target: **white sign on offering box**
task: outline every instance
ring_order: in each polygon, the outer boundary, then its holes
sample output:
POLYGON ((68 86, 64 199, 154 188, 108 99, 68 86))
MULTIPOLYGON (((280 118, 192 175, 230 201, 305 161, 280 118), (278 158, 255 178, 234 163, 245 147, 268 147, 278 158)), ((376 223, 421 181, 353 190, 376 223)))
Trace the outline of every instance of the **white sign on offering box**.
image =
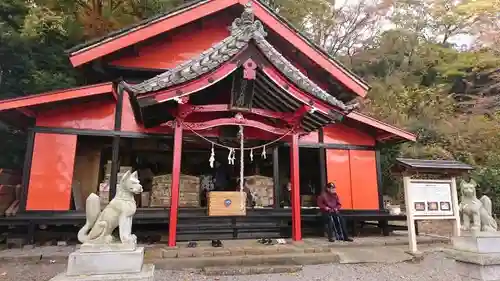
POLYGON ((418 252, 417 246, 415 225, 415 221, 420 220, 453 220, 453 236, 460 236, 460 217, 458 209, 458 198, 456 185, 456 181, 454 177, 449 180, 426 180, 412 179, 407 176, 404 179, 404 184, 406 211, 410 253, 418 252))

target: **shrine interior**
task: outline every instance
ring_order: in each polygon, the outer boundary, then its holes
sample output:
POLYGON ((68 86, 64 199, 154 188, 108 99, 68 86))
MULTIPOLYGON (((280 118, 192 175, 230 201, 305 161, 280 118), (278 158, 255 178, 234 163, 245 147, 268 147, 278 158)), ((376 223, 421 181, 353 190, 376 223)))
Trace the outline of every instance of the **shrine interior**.
MULTIPOLYGON (((212 168, 210 164, 211 148, 210 144, 196 136, 187 136, 183 138, 179 208, 207 208, 206 191, 239 191, 239 153, 236 153, 234 164, 228 164, 229 149, 214 147, 215 162, 212 168), (217 185, 217 177, 221 183, 217 185)), ((118 182, 125 172, 130 169, 138 171, 144 192, 136 197, 137 208, 169 208, 171 195, 169 194, 172 174, 172 156, 173 140, 162 138, 120 138, 118 182)), ((283 143, 279 143, 266 149, 265 158, 260 148, 253 151, 251 160, 250 151, 246 151, 244 172, 246 183, 252 188, 254 200, 254 208, 264 208, 289 207, 286 185, 289 181, 290 161, 289 148, 283 143), (273 151, 275 147, 278 151, 277 179, 274 174, 273 151)), ((72 187, 71 210, 84 211, 85 199, 91 193, 97 193, 101 198, 103 206, 109 202, 109 183, 111 170, 112 148, 112 137, 78 136, 72 187)), ((301 207, 315 207, 314 196, 321 191, 320 180, 319 148, 300 148, 301 192, 301 207)), ((225 144, 232 141, 225 139, 225 144)))

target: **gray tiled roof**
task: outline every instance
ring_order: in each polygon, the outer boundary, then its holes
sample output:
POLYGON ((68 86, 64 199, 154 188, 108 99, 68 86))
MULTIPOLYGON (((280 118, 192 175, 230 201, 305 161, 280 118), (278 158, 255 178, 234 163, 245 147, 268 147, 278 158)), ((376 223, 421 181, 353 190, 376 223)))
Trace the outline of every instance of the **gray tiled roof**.
POLYGON ((467 164, 454 160, 432 160, 418 159, 398 158, 397 163, 408 168, 417 169, 423 169, 430 170, 428 169, 443 170, 473 170, 473 167, 467 164))

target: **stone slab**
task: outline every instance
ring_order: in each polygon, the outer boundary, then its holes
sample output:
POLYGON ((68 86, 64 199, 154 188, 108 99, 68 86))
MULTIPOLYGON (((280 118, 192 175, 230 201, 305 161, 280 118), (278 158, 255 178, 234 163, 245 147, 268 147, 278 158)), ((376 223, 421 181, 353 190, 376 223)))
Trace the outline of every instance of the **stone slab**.
POLYGON ((405 253, 406 248, 397 247, 391 246, 380 248, 381 247, 370 248, 341 248, 333 249, 332 252, 336 254, 340 257, 340 263, 343 264, 375 263, 398 263, 413 260, 413 256, 405 253))
POLYGON ((69 276, 81 275, 114 274, 137 273, 141 272, 144 259, 144 247, 139 247, 134 251, 126 252, 122 251, 96 252, 83 252, 77 251, 70 254, 68 260, 68 265, 66 274, 69 276))
POLYGON ((51 281, 154 281, 154 272, 155 266, 152 264, 145 264, 140 272, 136 273, 116 274, 87 275, 69 276, 64 273, 60 274, 49 280, 51 281))
POLYGON ((492 265, 500 265, 500 253, 492 254, 474 253, 474 252, 455 250, 450 250, 452 251, 447 251, 447 255, 451 258, 457 261, 468 263, 485 266, 492 265))
POLYGON ((264 266, 242 267, 209 267, 203 268, 204 275, 209 276, 224 276, 245 275, 268 274, 273 274, 294 273, 298 272, 302 270, 302 266, 298 265, 281 265, 277 266, 264 266))
POLYGON ((452 244, 454 248, 461 251, 465 251, 479 253, 500 253, 500 233, 480 233, 476 235, 455 237, 452 238, 452 244))
POLYGON ((466 280, 496 281, 500 281, 500 265, 480 265, 468 263, 457 261, 455 267, 457 273, 463 277, 467 278, 466 280))
POLYGON ((236 267, 240 266, 247 267, 257 266, 298 265, 309 265, 320 264, 339 263, 339 255, 332 253, 316 253, 308 254, 290 253, 288 254, 264 255, 232 256, 196 257, 180 259, 181 258, 175 258, 165 259, 155 262, 155 263, 158 268, 171 270, 189 269, 199 269, 209 267, 236 267))
POLYGON ((105 251, 126 252, 134 251, 137 249, 137 245, 135 244, 111 243, 113 244, 84 244, 80 245, 79 251, 82 252, 107 252, 105 251))

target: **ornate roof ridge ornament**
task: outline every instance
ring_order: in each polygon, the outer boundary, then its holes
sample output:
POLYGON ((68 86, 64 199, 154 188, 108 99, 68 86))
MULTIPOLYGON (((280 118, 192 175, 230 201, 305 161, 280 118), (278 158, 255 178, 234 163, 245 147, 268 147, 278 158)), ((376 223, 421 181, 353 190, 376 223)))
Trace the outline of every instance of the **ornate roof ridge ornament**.
POLYGON ((197 57, 184 62, 173 68, 159 75, 135 85, 130 85, 123 81, 122 82, 127 91, 137 95, 159 90, 189 81, 204 74, 208 73, 229 60, 246 47, 251 39, 258 40, 263 40, 267 34, 264 30, 262 23, 254 18, 251 1, 245 7, 242 15, 234 20, 229 29, 232 34, 203 52, 197 57))
POLYGON ((269 43, 264 39, 267 35, 262 24, 259 20, 255 20, 251 1, 244 5, 244 10, 240 17, 235 19, 229 28, 230 35, 218 43, 203 52, 197 57, 184 62, 173 68, 161 74, 137 84, 133 85, 128 84, 124 81, 121 82, 125 89, 129 92, 137 96, 143 94, 160 90, 192 80, 215 69, 232 58, 245 48, 252 39, 256 42, 257 46, 268 60, 290 80, 295 83, 298 87, 318 98, 345 111, 351 111, 358 107, 358 104, 348 105, 329 94, 324 90, 312 81, 292 64, 269 43))

